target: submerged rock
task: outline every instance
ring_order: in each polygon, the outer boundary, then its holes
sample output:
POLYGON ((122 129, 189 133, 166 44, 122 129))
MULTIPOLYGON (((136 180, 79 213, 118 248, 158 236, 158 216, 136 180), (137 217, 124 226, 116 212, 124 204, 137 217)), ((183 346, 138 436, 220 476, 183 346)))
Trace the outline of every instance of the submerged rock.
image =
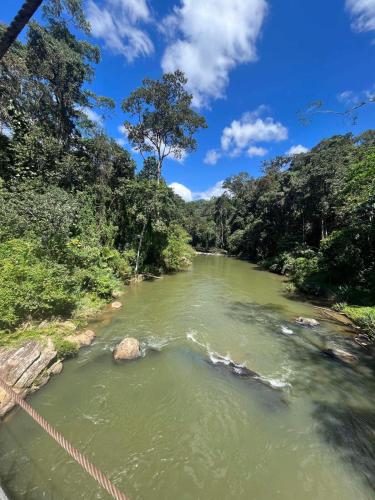
POLYGON ((353 354, 340 348, 335 347, 331 347, 326 349, 322 351, 323 353, 324 354, 332 358, 340 361, 347 364, 354 364, 358 362, 358 357, 353 354))
POLYGON ((232 360, 230 358, 219 355, 215 353, 210 353, 208 362, 212 365, 225 367, 230 370, 233 375, 237 377, 244 378, 250 378, 272 389, 276 390, 280 390, 286 385, 275 383, 278 381, 271 381, 264 378, 258 373, 248 368, 241 364, 236 363, 232 360))
POLYGON ((76 335, 70 335, 66 337, 64 338, 78 347, 89 346, 93 341, 96 335, 94 331, 90 330, 88 330, 76 335))
POLYGON ((112 303, 111 306, 114 309, 118 309, 122 307, 122 303, 118 301, 116 301, 112 303))
POLYGON ((296 319, 296 323, 302 326, 309 327, 316 327, 320 325, 320 324, 317 320, 309 318, 300 317, 296 319))
POLYGON ((355 337, 355 342, 362 347, 366 347, 370 346, 373 342, 371 338, 366 334, 360 334, 355 337))
POLYGON ((117 346, 114 351, 114 360, 132 360, 140 357, 141 353, 139 341, 137 339, 128 337, 122 340, 117 346))

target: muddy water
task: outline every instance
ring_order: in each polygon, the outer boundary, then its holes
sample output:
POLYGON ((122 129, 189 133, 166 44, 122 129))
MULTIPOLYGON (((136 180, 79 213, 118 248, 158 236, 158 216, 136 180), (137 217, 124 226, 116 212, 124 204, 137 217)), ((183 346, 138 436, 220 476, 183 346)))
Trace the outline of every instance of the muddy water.
MULTIPOLYGON (((98 332, 97 340, 76 359, 66 363, 63 374, 55 378, 42 390, 30 398, 32 405, 105 472, 132 499, 186 500, 191 499, 254 499, 355 500, 375 498, 375 381, 371 357, 364 351, 359 352, 360 364, 355 368, 343 366, 321 355, 318 348, 332 341, 345 347, 349 338, 334 325, 324 322, 316 331, 296 327, 293 321, 298 314, 316 318, 316 311, 311 304, 289 299, 283 293, 282 280, 247 263, 222 257, 198 256, 191 271, 140 284, 127 290, 122 311, 105 314, 91 326, 98 332), (125 336, 134 336, 144 342, 146 356, 135 362, 114 364, 110 350, 125 336), (224 356, 260 374, 258 379, 237 377, 219 356, 224 356)), ((74 462, 21 411, 15 411, 0 427, 0 478, 11 499, 103 499, 108 497, 74 462)))

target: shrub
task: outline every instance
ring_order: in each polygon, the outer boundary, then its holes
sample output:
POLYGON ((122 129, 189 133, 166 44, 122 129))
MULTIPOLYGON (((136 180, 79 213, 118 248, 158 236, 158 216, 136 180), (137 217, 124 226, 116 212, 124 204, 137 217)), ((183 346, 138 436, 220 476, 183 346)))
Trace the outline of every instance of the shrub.
POLYGON ((111 296, 112 291, 119 288, 119 282, 116 278, 112 270, 108 267, 101 267, 98 265, 93 265, 87 268, 77 269, 76 275, 82 289, 85 291, 93 292, 100 297, 105 298, 111 296))
POLYGON ((57 357, 61 359, 63 359, 76 356, 78 353, 79 348, 76 344, 65 339, 58 338, 54 338, 54 345, 57 352, 57 357))
POLYGON ((333 307, 348 316, 352 321, 360 327, 367 333, 375 338, 375 307, 349 306, 345 304, 337 304, 333 307))
POLYGON ((165 269, 169 271, 175 271, 184 269, 190 265, 194 252, 192 248, 189 244, 190 238, 188 234, 181 226, 173 225, 170 229, 167 241, 167 245, 162 254, 165 269))
POLYGON ((0 244, 0 329, 11 329, 27 319, 36 318, 43 318, 55 316, 64 316, 70 314, 75 306, 77 298, 77 287, 75 281, 65 267, 49 260, 44 259, 39 256, 39 249, 36 243, 21 239, 14 239, 0 244))

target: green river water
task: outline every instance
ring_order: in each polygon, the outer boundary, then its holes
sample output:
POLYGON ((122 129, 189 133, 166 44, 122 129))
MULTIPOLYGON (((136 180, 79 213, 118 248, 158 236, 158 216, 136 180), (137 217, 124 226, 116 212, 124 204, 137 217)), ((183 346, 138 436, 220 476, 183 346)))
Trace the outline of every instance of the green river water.
MULTIPOLYGON (((245 262, 223 257, 197 256, 192 270, 127 288, 121 311, 108 311, 90 325, 99 335, 92 346, 81 351, 78 358, 65 363, 63 373, 30 398, 31 404, 114 481, 131 499, 186 500, 247 499, 252 500, 291 499, 358 500, 375 498, 375 397, 374 370, 369 353, 358 351, 359 364, 354 368, 341 365, 321 355, 316 347, 329 340, 345 347, 349 337, 335 325, 323 322, 316 330, 304 329, 293 324, 297 315, 316 317, 317 313, 311 304, 292 300, 283 294, 282 279, 245 262), (133 336, 144 342, 147 354, 135 362, 114 363, 112 349, 124 336, 133 336), (259 373, 268 386, 258 380, 236 377, 224 363, 213 364, 218 355, 225 356, 259 373)), ((2 484, 11 499, 108 499, 107 494, 20 410, 10 414, 0 426, 0 476, 2 484)))

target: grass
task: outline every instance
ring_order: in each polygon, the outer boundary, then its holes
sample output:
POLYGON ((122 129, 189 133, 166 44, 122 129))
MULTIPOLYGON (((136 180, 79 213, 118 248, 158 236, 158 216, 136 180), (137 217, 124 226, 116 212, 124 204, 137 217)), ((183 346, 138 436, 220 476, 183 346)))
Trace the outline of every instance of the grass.
POLYGON ((78 350, 76 345, 68 341, 65 337, 86 326, 88 320, 96 314, 103 308, 107 301, 94 294, 86 294, 80 301, 78 307, 71 317, 68 321, 64 321, 57 319, 51 321, 35 322, 26 323, 12 332, 0 331, 0 347, 15 347, 28 340, 37 340, 41 342, 47 342, 48 338, 52 340, 57 351, 57 355, 59 359, 71 357, 77 354, 78 350))
POLYGON ((373 338, 375 338, 375 307, 355 306, 344 304, 336 304, 332 307, 336 310, 344 314, 363 330, 363 331, 369 335, 373 338))

